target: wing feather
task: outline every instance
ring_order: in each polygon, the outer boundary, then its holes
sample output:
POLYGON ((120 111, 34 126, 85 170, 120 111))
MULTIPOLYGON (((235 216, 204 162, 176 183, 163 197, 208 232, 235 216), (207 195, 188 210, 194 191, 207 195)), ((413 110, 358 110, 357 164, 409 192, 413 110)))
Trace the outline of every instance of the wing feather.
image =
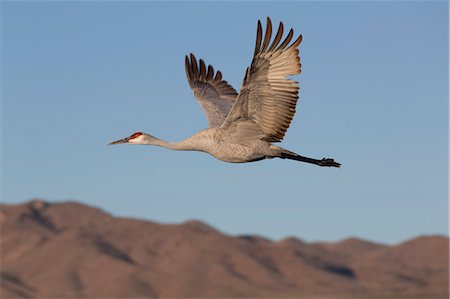
POLYGON ((266 31, 262 42, 262 24, 258 20, 257 32, 254 55, 252 62, 245 75, 242 88, 232 109, 221 127, 228 130, 230 142, 242 142, 249 138, 256 138, 265 140, 269 142, 278 142, 282 140, 293 118, 298 98, 298 82, 287 78, 293 75, 300 74, 301 67, 298 47, 302 40, 301 34, 292 44, 291 41, 294 35, 293 28, 280 45, 283 34, 283 25, 281 21, 274 39, 271 44, 272 24, 270 18, 267 18, 266 31))
POLYGON ((191 54, 185 57, 185 68, 188 81, 197 101, 198 101, 204 112, 208 120, 209 127, 219 127, 223 123, 235 101, 237 97, 237 93, 234 88, 229 85, 226 81, 222 80, 222 74, 219 70, 214 74, 214 68, 210 65, 206 66, 205 62, 201 58, 198 63, 194 55, 191 54))

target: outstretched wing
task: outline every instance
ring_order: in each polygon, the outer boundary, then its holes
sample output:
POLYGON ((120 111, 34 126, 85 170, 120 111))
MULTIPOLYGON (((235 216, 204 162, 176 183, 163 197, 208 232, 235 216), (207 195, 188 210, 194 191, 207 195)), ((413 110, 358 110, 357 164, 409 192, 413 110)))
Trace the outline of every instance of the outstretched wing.
POLYGON ((222 126, 228 130, 230 141, 235 142, 242 142, 246 140, 256 138, 265 140, 269 142, 278 142, 282 140, 288 128, 295 113, 296 104, 298 99, 298 82, 287 78, 292 75, 299 74, 301 69, 298 46, 302 40, 301 34, 293 43, 290 44, 293 34, 292 28, 284 40, 280 45, 283 34, 283 25, 281 21, 276 35, 271 44, 272 26, 271 21, 268 17, 265 35, 262 42, 262 31, 261 22, 258 21, 257 35, 254 55, 251 66, 247 69, 242 88, 236 102, 222 126))
POLYGON ((189 84, 196 98, 206 115, 209 127, 218 127, 223 123, 235 101, 237 96, 237 91, 224 80, 222 80, 222 73, 219 71, 215 72, 211 65, 206 66, 203 60, 201 58, 198 65, 194 55, 190 53, 190 59, 186 55, 185 62, 185 68, 189 84))

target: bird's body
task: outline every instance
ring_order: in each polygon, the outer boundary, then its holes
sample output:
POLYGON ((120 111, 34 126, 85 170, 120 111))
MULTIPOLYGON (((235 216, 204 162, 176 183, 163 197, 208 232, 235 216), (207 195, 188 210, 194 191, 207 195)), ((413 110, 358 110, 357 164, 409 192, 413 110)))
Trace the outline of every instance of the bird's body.
POLYGON ((331 159, 323 159, 319 160, 304 157, 273 144, 282 140, 295 113, 295 109, 298 98, 298 82, 286 77, 300 73, 300 60, 298 47, 302 39, 301 34, 292 44, 293 30, 291 29, 284 41, 280 43, 283 33, 283 26, 281 22, 274 40, 270 42, 272 31, 272 24, 268 17, 266 31, 263 39, 261 24, 258 20, 257 36, 253 60, 246 72, 241 90, 239 94, 223 79, 220 71, 215 72, 212 66, 206 64, 200 59, 198 64, 194 55, 186 56, 185 65, 187 78, 197 100, 207 116, 209 128, 201 131, 186 139, 178 142, 167 142, 145 133, 137 132, 126 138, 110 143, 114 144, 121 143, 142 144, 160 146, 174 150, 184 150, 205 152, 224 162, 238 163, 251 162, 265 159, 278 158, 295 160, 315 164, 321 166, 340 167, 340 164, 331 159))
POLYGON ((189 151, 198 151, 208 153, 218 159, 226 162, 237 163, 251 162, 274 157, 279 152, 281 148, 262 140, 254 140, 256 141, 240 144, 227 142, 223 140, 227 134, 226 130, 219 128, 208 128, 197 133, 184 140, 176 142, 168 142, 144 133, 133 142, 129 143, 145 144, 164 147, 172 150, 189 151))

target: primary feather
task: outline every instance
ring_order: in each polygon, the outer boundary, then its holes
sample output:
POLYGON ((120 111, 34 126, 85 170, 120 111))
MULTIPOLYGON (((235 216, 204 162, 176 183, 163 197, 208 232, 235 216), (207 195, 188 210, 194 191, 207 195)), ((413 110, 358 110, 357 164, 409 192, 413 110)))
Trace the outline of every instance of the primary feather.
POLYGON ((196 98, 203 110, 208 120, 208 124, 210 128, 217 127, 222 124, 232 107, 237 97, 237 91, 224 80, 222 80, 222 73, 219 71, 215 72, 213 67, 209 64, 207 68, 204 62, 201 58, 198 64, 194 54, 190 54, 190 59, 187 55, 185 58, 185 68, 188 81, 191 88, 196 98))
POLYGON ((298 46, 302 40, 301 34, 293 43, 290 44, 293 34, 292 28, 284 41, 279 45, 283 32, 283 26, 281 22, 276 35, 271 45, 269 41, 271 37, 272 27, 270 19, 268 18, 264 40, 261 46, 262 34, 261 24, 258 20, 257 37, 253 60, 246 72, 242 88, 234 106, 221 127, 232 129, 231 140, 240 140, 248 137, 249 131, 253 131, 258 137, 268 142, 279 142, 283 139, 295 113, 296 105, 298 98, 298 82, 286 77, 292 75, 299 74, 301 69, 298 46))

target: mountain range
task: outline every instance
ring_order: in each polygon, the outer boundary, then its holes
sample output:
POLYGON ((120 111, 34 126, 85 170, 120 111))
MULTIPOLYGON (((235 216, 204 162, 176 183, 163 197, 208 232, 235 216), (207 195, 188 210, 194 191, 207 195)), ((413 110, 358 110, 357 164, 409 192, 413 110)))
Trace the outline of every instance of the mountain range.
POLYGON ((115 217, 99 209, 74 202, 50 203, 40 200, 35 200, 15 205, 0 204, 0 247, 1 251, 0 276, 1 298, 228 298, 449 298, 449 238, 445 236, 423 236, 395 245, 390 246, 353 238, 334 243, 317 242, 308 243, 296 238, 273 241, 260 236, 229 236, 200 221, 190 221, 180 224, 163 224, 135 219, 115 217))

